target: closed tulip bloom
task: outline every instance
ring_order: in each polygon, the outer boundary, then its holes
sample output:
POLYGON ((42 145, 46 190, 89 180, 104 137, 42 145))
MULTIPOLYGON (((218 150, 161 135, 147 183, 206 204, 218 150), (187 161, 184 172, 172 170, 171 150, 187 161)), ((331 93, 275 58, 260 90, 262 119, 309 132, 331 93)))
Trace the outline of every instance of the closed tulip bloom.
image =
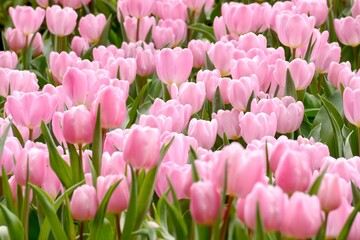
POLYGON ((122 174, 115 175, 108 175, 104 177, 100 175, 97 179, 97 198, 99 203, 101 203, 105 195, 110 187, 118 181, 121 180, 121 181, 114 191, 110 198, 107 208, 107 213, 119 214, 128 208, 130 197, 130 193, 129 188, 126 177, 122 174))
MULTIPOLYGON (((37 4, 43 8, 47 8, 49 5, 49 0, 36 0, 37 4)), ((58 1, 54 1, 55 3, 58 1)))
POLYGON ((77 188, 76 188, 73 194, 72 198, 70 202, 70 208, 73 218, 78 221, 87 221, 95 217, 98 207, 98 203, 96 190, 93 186, 87 185, 83 185, 77 188))
POLYGON ((287 195, 279 187, 275 186, 265 185, 262 183, 257 183, 249 194, 246 196, 244 206, 244 221, 251 229, 255 229, 256 225, 256 218, 257 204, 258 204, 261 216, 264 226, 267 231, 279 231, 283 220, 284 211, 284 207, 288 200, 287 195))
POLYGON ((251 31, 252 21, 254 17, 253 15, 254 13, 253 9, 249 6, 244 4, 237 3, 239 4, 228 4, 226 3, 222 5, 222 15, 224 19, 226 25, 231 35, 236 37, 249 32, 251 31), (247 21, 238 21, 235 19, 241 19, 239 18, 247 19, 247 21))
POLYGON ((245 111, 249 100, 253 92, 255 96, 258 95, 259 89, 257 76, 253 75, 250 77, 243 77, 238 80, 233 80, 229 83, 228 90, 228 95, 230 103, 234 108, 240 111, 245 111))
POLYGON ((126 95, 119 87, 106 86, 99 90, 96 96, 95 100, 92 104, 92 109, 91 109, 94 119, 97 113, 98 107, 100 104, 101 110, 101 127, 104 129, 108 129, 120 127, 124 121, 126 117, 126 95))
POLYGON ((95 44, 93 43, 97 43, 100 39, 102 33, 106 23, 106 18, 104 14, 99 14, 96 16, 92 14, 88 14, 80 19, 79 26, 79 31, 81 36, 90 43, 95 44))
POLYGON ((283 218, 282 232, 285 236, 304 239, 313 237, 317 234, 322 224, 322 214, 320 206, 320 202, 316 196, 310 196, 304 193, 300 192, 295 192, 291 197, 285 207, 283 218))
POLYGON ((291 48, 296 49, 308 43, 312 34, 313 29, 315 25, 315 17, 308 17, 307 15, 293 14, 283 13, 276 16, 276 31, 278 35, 280 42, 286 46, 291 48))
POLYGON ((82 7, 82 5, 87 5, 92 1, 90 0, 58 0, 62 5, 62 6, 66 7, 70 7, 76 9, 78 9, 82 7))
POLYGON ((344 92, 343 95, 343 105, 345 117, 346 117, 348 121, 359 128, 360 128, 360 115, 358 110, 358 106, 357 104, 360 98, 360 89, 356 89, 354 90, 350 88, 347 87, 344 92))
POLYGON ((89 44, 85 39, 81 37, 76 36, 72 39, 71 44, 71 50, 73 51, 80 57, 90 48, 89 44))
POLYGON ((297 90, 303 90, 307 88, 310 84, 314 75, 315 71, 315 67, 314 63, 308 63, 304 60, 297 58, 292 61, 289 64, 288 68, 289 70, 295 86, 296 91, 297 90))
POLYGON ((53 76, 56 83, 62 83, 64 75, 69 67, 75 67, 78 60, 76 53, 72 52, 69 53, 65 52, 58 53, 56 52, 52 52, 51 51, 49 60, 50 70, 53 76))
POLYGON ((118 1, 118 5, 123 15, 127 16, 128 15, 139 19, 145 17, 150 16, 153 10, 155 0, 142 1, 144 0, 124 0, 122 1, 118 1))
POLYGON ((133 126, 126 137, 124 144, 124 160, 130 164, 136 169, 150 169, 156 166, 160 158, 160 150, 161 146, 160 141, 160 130, 148 127, 133 126))
POLYGON ((300 126, 304 117, 304 106, 302 102, 301 101, 297 101, 293 98, 288 96, 285 97, 281 99, 281 104, 279 104, 279 111, 277 117, 278 121, 277 122, 277 132, 284 134, 286 133, 290 133, 296 131, 300 126))
POLYGON ((240 112, 238 110, 234 109, 230 110, 219 110, 216 114, 212 112, 212 119, 216 120, 218 124, 218 135, 222 138, 223 138, 225 134, 228 139, 237 140, 240 136, 239 116, 240 112))
POLYGON ((339 89, 340 85, 340 80, 344 77, 339 77, 344 75, 341 74, 347 72, 351 73, 351 66, 350 62, 346 61, 348 62, 340 62, 342 63, 332 62, 330 65, 328 73, 328 80, 334 87, 339 89))
POLYGON ((80 106, 73 107, 68 110, 64 112, 63 119, 63 135, 66 141, 72 144, 87 144, 93 142, 93 134, 95 122, 91 113, 84 105, 78 105, 80 106))
POLYGON ((35 74, 31 72, 27 71, 12 70, 4 68, 0 68, 0 77, 2 81, 1 80, 0 91, 0 95, 6 97, 16 91, 21 92, 33 92, 38 91, 39 87, 37 78, 35 74))
POLYGON ((184 41, 186 37, 187 29, 185 21, 178 19, 175 20, 171 19, 167 19, 165 20, 161 20, 157 23, 159 24, 153 28, 152 37, 156 47, 158 49, 162 48, 166 46, 172 48, 180 45, 180 43, 184 41))
POLYGON ((221 42, 216 42, 209 50, 207 53, 211 61, 214 65, 217 70, 221 73, 221 76, 226 76, 230 75, 230 67, 231 67, 230 63, 233 58, 233 54, 235 49, 233 44, 229 42, 225 43, 220 41, 221 42))
POLYGON ((182 2, 184 1, 176 0, 169 0, 171 1, 165 0, 158 0, 155 2, 155 6, 153 11, 154 15, 155 15, 162 19, 180 19, 184 21, 186 21, 188 16, 187 10, 187 6, 182 2))
POLYGON ((309 157, 303 152, 292 150, 287 150, 281 157, 275 173, 276 184, 282 188, 286 192, 290 194, 299 191, 305 191, 309 187, 311 178, 311 172, 307 158, 309 157))
MULTIPOLYGON (((348 202, 345 197, 343 197, 340 206, 336 209, 330 212, 328 216, 328 221, 326 231, 326 236, 329 238, 336 238, 338 237, 346 222, 353 209, 351 205, 348 202)), ((350 229, 350 234, 349 234, 348 238, 349 240, 352 236, 353 237, 350 229)), ((351 225, 355 226, 355 224, 351 225)))
POLYGON ((163 115, 160 115, 156 117, 152 115, 140 115, 139 121, 139 125, 144 127, 146 126, 159 129, 160 132, 162 133, 166 131, 171 132, 172 130, 172 119, 171 117, 167 117, 163 115))
POLYGON ((196 83, 190 82, 185 82, 178 88, 174 83, 171 87, 171 96, 173 99, 177 99, 180 103, 184 105, 189 104, 192 108, 192 114, 196 113, 201 110, 202 107, 204 103, 206 95, 205 90, 205 84, 201 82, 196 83))
POLYGON ((304 0, 306 1, 300 0, 296 0, 292 2, 294 2, 296 7, 296 12, 303 14, 308 14, 315 17, 315 26, 320 26, 326 21, 328 13, 328 9, 327 2, 322 0, 318 1, 319 0, 304 0))
POLYGON ((320 201, 322 210, 326 212, 327 213, 338 208, 341 204, 342 198, 346 193, 346 191, 343 187, 344 185, 340 182, 344 179, 341 179, 338 175, 334 174, 325 174, 321 182, 319 190, 317 194, 318 197, 320 201))
POLYGON ((2 155, 0 159, 0 166, 3 166, 7 175, 9 175, 13 174, 15 165, 21 151, 22 147, 19 141, 16 137, 7 137, 4 146, 2 155))
POLYGON ((27 36, 36 32, 37 32, 41 25, 44 19, 45 15, 45 10, 39 7, 35 9, 29 6, 16 6, 16 8, 10 7, 9 10, 9 14, 16 29, 18 29, 22 32, 27 36))
POLYGON ((197 40, 194 39, 189 42, 188 47, 192 52, 194 59, 194 68, 200 68, 204 66, 205 66, 206 60, 206 54, 210 47, 211 47, 211 43, 209 41, 197 40))
POLYGON ((7 107, 9 112, 13 118, 16 123, 22 126, 26 127, 30 129, 34 129, 40 127, 42 121, 44 121, 46 124, 50 122, 56 110, 57 106, 57 98, 56 96, 41 92, 35 92, 23 93, 17 92, 11 96, 8 96, 7 101, 7 107))
POLYGON ((108 66, 107 64, 106 68, 109 72, 109 77, 112 78, 116 78, 119 76, 121 80, 125 80, 129 82, 130 84, 134 82, 136 77, 136 67, 137 69, 136 60, 133 58, 119 58, 115 59, 110 59, 114 61, 108 61, 108 66))
POLYGON ((334 25, 336 34, 342 44, 350 46, 355 47, 359 45, 360 43, 360 16, 354 17, 349 17, 351 16, 343 18, 334 20, 334 25))
POLYGON ((217 128, 218 128, 216 120, 208 121, 202 120, 192 119, 189 124, 188 135, 195 138, 198 142, 200 147, 202 147, 206 149, 211 149, 215 142, 217 134, 217 128))
POLYGON ((134 17, 127 17, 129 16, 125 17, 124 26, 126 32, 127 38, 128 36, 129 41, 134 42, 141 41, 145 41, 148 34, 151 29, 156 25, 155 18, 153 17, 145 17, 138 19, 134 17))
POLYGON ((225 26, 224 18, 222 16, 218 17, 219 16, 215 17, 213 25, 215 37, 219 42, 222 37, 227 35, 226 24, 225 26))
POLYGON ((12 51, 19 52, 25 47, 26 43, 26 38, 24 34, 19 30, 15 28, 13 30, 12 28, 8 28, 6 31, 5 35, 6 41, 8 46, 12 51))
POLYGON ((46 166, 48 161, 47 156, 47 151, 43 150, 39 148, 34 147, 29 149, 24 148, 20 153, 17 160, 14 174, 17 182, 21 185, 26 185, 27 173, 27 167, 28 165, 29 178, 29 182, 35 185, 40 186, 45 181, 46 171, 46 166))
POLYGON ((360 1, 358 0, 354 0, 353 3, 353 5, 351 9, 351 15, 354 17, 358 17, 356 16, 360 15, 360 1))
POLYGON ((241 130, 241 135, 245 141, 245 142, 250 143, 252 140, 257 139, 259 140, 265 136, 275 136, 276 131, 277 127, 277 118, 274 112, 269 115, 264 113, 253 114, 255 113, 247 112, 249 113, 240 113, 239 118, 239 122, 241 130))
POLYGON ((176 49, 167 49, 169 48, 161 50, 155 57, 156 70, 160 80, 165 84, 170 85, 174 83, 178 85, 182 83, 187 81, 191 73, 192 68, 193 64, 193 57, 191 51, 188 49, 174 48, 176 49))
POLYGON ((18 58, 15 52, 7 51, 0 51, 0 67, 3 68, 15 69, 17 64, 18 64, 18 58))
POLYGON ((210 225, 210 226, 214 224, 218 216, 220 207, 220 195, 219 193, 211 181, 207 181, 203 182, 195 182, 191 187, 190 192, 190 212, 195 222, 201 225, 210 225))
POLYGON ((68 7, 62 8, 57 5, 53 5, 55 6, 49 7, 46 10, 46 20, 47 26, 50 32, 55 35, 62 37, 70 35, 74 30, 77 22, 76 23, 77 17, 77 13, 73 9, 68 7), (60 22, 59 19, 63 19, 60 22))
POLYGON ((148 76, 154 73, 156 69, 155 58, 155 50, 149 49, 145 49, 139 48, 138 50, 137 48, 136 57, 135 55, 137 74, 143 77, 148 76))

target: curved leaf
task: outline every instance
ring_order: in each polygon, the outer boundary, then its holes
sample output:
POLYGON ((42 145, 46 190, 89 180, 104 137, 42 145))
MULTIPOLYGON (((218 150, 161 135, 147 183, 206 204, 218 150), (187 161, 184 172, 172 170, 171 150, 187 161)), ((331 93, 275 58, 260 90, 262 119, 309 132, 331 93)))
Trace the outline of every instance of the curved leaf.
POLYGON ((18 219, 16 215, 12 213, 9 209, 7 209, 4 205, 0 204, 0 208, 2 212, 6 222, 9 232, 10 239, 17 239, 22 240, 20 239, 25 239, 25 234, 24 229, 22 225, 20 220, 18 219))

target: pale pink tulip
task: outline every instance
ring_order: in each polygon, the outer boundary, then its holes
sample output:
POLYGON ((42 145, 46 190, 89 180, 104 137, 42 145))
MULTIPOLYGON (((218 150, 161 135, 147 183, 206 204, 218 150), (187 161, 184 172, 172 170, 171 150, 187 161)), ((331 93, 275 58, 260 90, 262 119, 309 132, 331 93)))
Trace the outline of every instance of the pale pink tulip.
POLYGON ((211 149, 215 142, 217 134, 217 130, 218 126, 216 120, 208 121, 202 120, 192 119, 189 124, 188 133, 189 136, 194 137, 197 141, 200 147, 207 149, 211 149))
POLYGON ((57 5, 53 5, 55 6, 49 7, 46 10, 46 23, 49 30, 52 34, 62 37, 70 35, 74 30, 77 22, 76 23, 77 17, 77 13, 73 9, 68 7, 62 8, 57 5), (63 19, 60 22, 59 19, 63 19))
POLYGON ((79 30, 80 34, 84 39, 90 43, 97 43, 100 39, 102 33, 106 23, 106 18, 104 14, 99 14, 96 16, 92 14, 88 14, 80 19, 79 24, 79 30))
POLYGON ((97 212, 98 204, 96 189, 92 186, 87 185, 83 185, 75 189, 72 198, 70 202, 70 208, 73 218, 78 221, 86 221, 91 219, 94 218, 97 212))
POLYGON ((44 19, 45 15, 45 10, 41 8, 37 7, 36 10, 29 6, 16 6, 15 8, 11 7, 9 9, 9 14, 16 29, 20 30, 22 32, 27 36, 36 32, 37 32, 41 25, 44 19))

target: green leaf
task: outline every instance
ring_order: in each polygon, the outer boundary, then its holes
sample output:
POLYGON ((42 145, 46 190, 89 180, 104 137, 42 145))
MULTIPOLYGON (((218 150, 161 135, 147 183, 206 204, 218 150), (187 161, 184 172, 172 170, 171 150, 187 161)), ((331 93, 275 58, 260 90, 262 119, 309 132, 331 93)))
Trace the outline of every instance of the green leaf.
POLYGON ((135 224, 137 212, 137 204, 138 188, 138 184, 136 174, 133 168, 130 165, 132 177, 130 197, 129 206, 126 213, 126 217, 122 235, 122 239, 125 240, 131 239, 132 234, 135 224))
POLYGON ((64 225, 65 231, 68 235, 70 239, 76 239, 76 233, 72 215, 70 208, 70 203, 68 197, 68 195, 65 195, 65 202, 63 210, 63 216, 62 221, 64 225))
POLYGON ((20 132, 16 126, 15 126, 13 122, 11 122, 11 127, 13 135, 17 138, 22 146, 24 146, 24 144, 25 144, 22 136, 20 132))
POLYGON ((8 181, 8 177, 6 174, 4 166, 2 164, 2 174, 1 179, 2 177, 2 183, 3 193, 6 201, 6 205, 9 210, 13 213, 16 213, 16 207, 15 209, 14 198, 13 200, 11 189, 8 181))
POLYGON ((351 181, 351 186, 353 198, 353 205, 357 205, 360 201, 360 189, 355 185, 353 181, 351 181))
POLYGON ((129 40, 126 33, 124 25, 124 19, 121 13, 120 16, 120 27, 121 35, 123 42, 129 42, 129 40))
POLYGON ((129 116, 129 121, 126 126, 126 128, 129 128, 135 123, 137 115, 137 110, 139 106, 140 102, 144 95, 148 87, 151 82, 152 81, 150 81, 146 83, 140 91, 133 103, 131 109, 130 109, 128 114, 129 116))
POLYGON ((266 163, 266 174, 269 180, 269 184, 271 185, 273 180, 272 177, 273 179, 272 172, 270 166, 269 153, 267 139, 265 142, 265 147, 266 163))
POLYGON ((334 105, 334 104, 327 99, 321 96, 320 95, 320 99, 321 101, 332 115, 334 116, 334 120, 336 120, 336 121, 339 126, 343 126, 344 124, 343 118, 338 110, 334 105))
POLYGON ((205 25, 206 24, 200 23, 196 23, 189 26, 188 27, 188 28, 195 31, 195 32, 202 33, 204 38, 208 39, 211 42, 215 42, 217 41, 215 37, 213 27, 205 25))
POLYGON ((317 194, 319 189, 324 176, 328 168, 328 165, 327 165, 316 179, 309 190, 308 189, 308 194, 311 195, 315 195, 317 194))
POLYGON ((18 219, 16 215, 12 213, 9 209, 7 209, 4 205, 0 204, 0 208, 2 212, 6 222, 8 228, 10 239, 25 239, 25 234, 24 229, 22 225, 20 220, 18 219))
POLYGON ((90 239, 94 239, 96 240, 100 238, 101 236, 101 229, 103 228, 104 224, 104 219, 106 215, 106 212, 109 200, 110 200, 111 196, 116 188, 118 186, 122 179, 116 182, 109 188, 104 197, 98 208, 97 212, 92 225, 90 239))
POLYGON ((360 209, 360 202, 358 202, 355 206, 354 210, 352 211, 344 225, 337 239, 338 240, 347 240, 348 236, 350 232, 351 227, 354 221, 356 216, 358 213, 360 209))
POLYGON ((192 168, 192 174, 193 182, 196 182, 200 180, 200 178, 196 167, 195 160, 199 158, 198 157, 197 154, 192 146, 190 146, 190 156, 189 154, 190 161, 192 168))
POLYGON ((264 240, 265 238, 265 232, 263 222, 261 216, 260 208, 259 203, 257 203, 256 212, 256 221, 254 237, 255 240, 264 240))
POLYGON ((1 136, 0 141, 0 160, 2 156, 5 143, 10 129, 10 124, 8 124, 8 125, 5 129, 1 136))
POLYGON ((186 224, 182 215, 181 211, 177 208, 171 203, 166 199, 165 200, 166 204, 169 209, 169 211, 174 227, 176 234, 176 239, 187 239, 188 237, 188 232, 186 224))
POLYGON ((296 91, 294 83, 290 72, 288 68, 286 78, 285 90, 284 95, 287 96, 291 96, 296 99, 296 91))
POLYGON ((354 155, 352 150, 350 141, 351 137, 354 132, 355 131, 351 131, 346 138, 345 141, 343 148, 344 153, 344 157, 347 159, 352 158, 354 155))
POLYGON ((220 89, 219 86, 217 86, 215 96, 214 94, 214 98, 212 104, 212 112, 215 112, 215 114, 218 110, 226 108, 224 106, 224 104, 220 93, 220 89))
POLYGON ((207 52, 206 52, 205 56, 206 54, 206 69, 210 70, 211 71, 215 69, 215 67, 209 56, 207 52))
POLYGON ((250 112, 251 110, 251 103, 255 96, 254 91, 252 91, 252 95, 251 93, 249 100, 248 98, 246 109, 246 112, 250 112))
POLYGON ((108 44, 109 34, 112 20, 112 16, 111 14, 108 18, 104 27, 98 43, 97 44, 98 46, 102 45, 106 45, 108 44))
POLYGON ((221 8, 223 0, 220 0, 212 11, 211 10, 210 18, 212 22, 214 21, 215 17, 220 16, 221 16, 221 8))
POLYGON ((94 168, 96 173, 96 177, 100 175, 101 171, 102 147, 103 149, 102 142, 102 137, 101 118, 101 108, 100 104, 98 105, 96 121, 93 135, 92 150, 92 160, 94 168))
MULTIPOLYGON (((79 159, 79 155, 77 153, 75 146, 69 143, 67 143, 68 148, 70 157, 70 163, 72 174, 72 179, 73 183, 77 183, 84 179, 84 174, 81 161, 83 161, 79 159)), ((81 150, 80 150, 78 151, 83 151, 81 150)))
POLYGON ((63 240, 68 239, 68 238, 64 230, 60 221, 57 216, 55 209, 52 203, 51 204, 51 200, 44 191, 40 188, 36 186, 30 184, 30 185, 33 190, 34 194, 35 194, 40 205, 41 205, 44 210, 44 212, 49 221, 53 235, 56 240, 63 240))
POLYGON ((65 188, 68 188, 72 186, 71 171, 71 170, 69 166, 63 159, 60 155, 57 150, 54 142, 50 134, 49 130, 44 122, 42 122, 41 125, 41 130, 44 137, 46 141, 48 147, 50 163, 51 167, 56 174, 59 178, 65 188))

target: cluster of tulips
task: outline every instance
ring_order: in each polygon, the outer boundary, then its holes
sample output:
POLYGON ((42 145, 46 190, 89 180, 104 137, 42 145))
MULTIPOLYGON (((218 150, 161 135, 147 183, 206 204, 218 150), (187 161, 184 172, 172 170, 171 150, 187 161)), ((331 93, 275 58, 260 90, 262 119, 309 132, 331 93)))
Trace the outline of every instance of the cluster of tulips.
POLYGON ((295 0, 266 2, 207 0, 37 0, 9 7, 7 27, 3 32, 3 49, 0 53, 0 197, 0 239, 287 239, 360 239, 360 156, 360 86, 359 59, 360 31, 360 1, 295 0))

